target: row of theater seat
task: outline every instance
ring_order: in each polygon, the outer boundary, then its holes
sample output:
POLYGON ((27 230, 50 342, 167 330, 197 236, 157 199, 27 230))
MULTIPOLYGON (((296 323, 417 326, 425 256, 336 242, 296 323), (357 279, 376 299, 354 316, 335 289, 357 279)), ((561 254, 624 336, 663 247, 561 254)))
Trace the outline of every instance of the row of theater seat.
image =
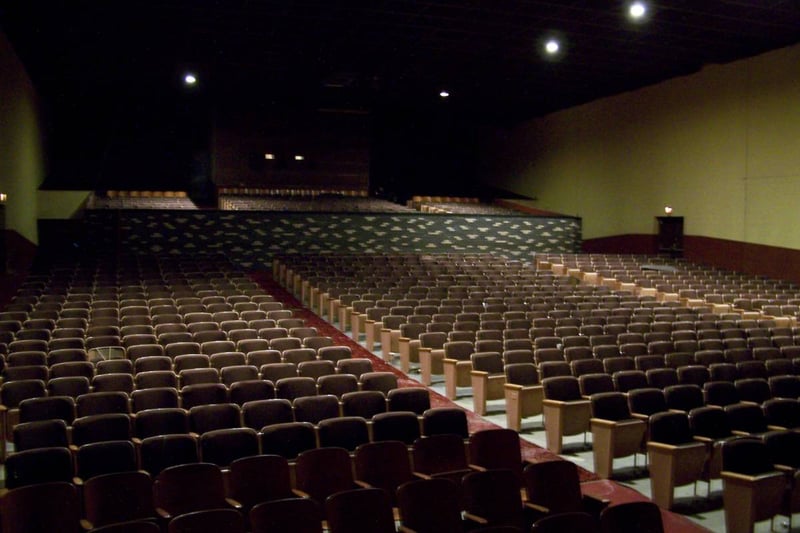
POLYGON ((414 211, 402 205, 379 199, 354 196, 343 197, 315 196, 291 197, 226 195, 219 198, 220 209, 225 210, 268 211, 279 212, 334 212, 397 213, 409 213, 414 211))
POLYGON ((547 378, 540 383, 510 383, 505 387, 506 409, 509 427, 520 429, 523 418, 542 414, 544 418, 548 449, 557 453, 561 451, 563 437, 588 431, 589 400, 597 394, 621 394, 627 397, 630 411, 647 416, 659 411, 672 410, 688 411, 705 406, 727 409, 741 418, 733 421, 734 426, 763 428, 769 425, 777 427, 794 428, 800 426, 800 413, 797 402, 800 389, 800 380, 796 377, 776 377, 772 383, 775 397, 767 380, 756 378, 739 380, 735 382, 716 381, 706 383, 702 388, 695 384, 681 384, 669 385, 662 389, 656 388, 644 381, 625 389, 616 388, 612 378, 604 374, 589 374, 578 378, 567 376, 547 378), (751 409, 743 409, 742 406, 755 407, 758 413, 751 409))
MULTIPOLYGON (((360 444, 352 453, 340 447, 322 447, 302 452, 292 461, 276 455, 249 454, 233 459, 223 467, 207 462, 189 462, 165 468, 153 476, 129 467, 95 474, 79 482, 84 501, 82 515, 90 527, 139 518, 165 524, 186 513, 214 509, 231 509, 249 517, 252 531, 278 531, 277 523, 287 531, 321 531, 320 520, 327 519, 330 530, 351 533, 355 531, 396 531, 392 507, 398 507, 401 525, 423 531, 461 531, 462 513, 471 524, 514 526, 518 532, 533 520, 567 512, 590 511, 598 515, 606 505, 600 502, 588 508, 580 495, 577 467, 565 461, 524 466, 521 460, 518 437, 510 430, 486 430, 470 435, 466 442, 458 435, 445 433, 415 440, 411 453, 404 443, 390 440, 360 444), (284 507, 304 513, 289 517, 279 512, 284 507), (339 499, 344 500, 346 511, 338 508, 339 499), (259 507, 267 502, 275 502, 268 509, 259 507), (519 487, 525 488, 524 505, 519 487), (446 466, 436 456, 448 458, 446 466), (426 473, 425 465, 435 469, 426 473), (361 494, 351 492, 361 487, 361 494)), ((21 500, 22 485, 5 495, 0 506, 4 525, 30 511, 26 505, 10 505, 21 500)), ((59 481, 71 487, 67 463, 63 464, 65 470, 28 487, 51 487, 59 481)), ((42 454, 65 457, 59 448, 43 449, 42 454)), ((660 525, 660 514, 650 512, 651 519, 660 525)), ((185 531, 173 523, 169 522, 170 531, 185 531)), ((218 528, 220 522, 210 515, 206 517, 218 528)), ((227 518, 237 523, 246 521, 227 518)))
MULTIPOLYGON (((752 531, 754 523, 781 514, 789 517, 799 510, 796 480, 798 464, 796 451, 800 441, 800 434, 793 429, 768 425, 765 413, 769 413, 771 402, 790 404, 796 424, 800 421, 800 404, 794 399, 769 400, 763 410, 759 405, 743 403, 730 405, 724 408, 708 406, 693 408, 687 412, 662 408, 649 413, 635 413, 627 406, 638 402, 632 390, 626 401, 625 395, 618 392, 598 393, 589 398, 589 422, 583 422, 592 432, 595 470, 602 478, 613 475, 613 462, 615 458, 646 451, 649 459, 649 472, 652 498, 661 508, 670 509, 674 502, 675 487, 702 481, 709 483, 713 479, 722 478, 726 525, 728 531, 752 531)), ((661 392, 654 389, 637 391, 653 397, 661 392)), ((573 414, 581 412, 573 409, 573 414)))
MULTIPOLYGON (((231 402, 239 406, 255 401, 278 399, 293 401, 302 397, 312 397, 305 401, 308 417, 322 417, 311 413, 321 410, 324 415, 361 414, 368 416, 387 410, 387 396, 392 410, 410 409, 420 413, 430 405, 427 390, 420 388, 397 389, 397 376, 388 372, 372 372, 369 360, 363 359, 341 360, 340 369, 344 371, 336 374, 332 362, 325 361, 332 372, 313 377, 298 376, 292 364, 263 365, 262 369, 277 366, 280 373, 273 382, 248 373, 229 385, 219 382, 216 368, 182 370, 181 382, 186 383, 179 390, 175 386, 179 376, 170 371, 148 371, 137 374, 141 385, 149 387, 133 389, 133 376, 129 374, 102 374, 94 377, 95 389, 90 389, 88 377, 80 376, 54 378, 46 386, 43 380, 23 380, 7 382, 0 389, 3 434, 9 439, 16 423, 49 416, 53 412, 59 413, 68 423, 72 417, 113 412, 122 413, 136 412, 152 408, 190 408, 201 405, 231 402), (197 374, 206 372, 213 374, 207 378, 197 374), (358 375, 345 373, 352 368, 358 375), (99 388, 100 383, 107 385, 106 389, 99 388), (110 378, 101 382, 98 378, 110 378)), ((256 371, 255 367, 226 367, 234 373, 244 370, 256 371)))
MULTIPOLYGON (((670 409, 665 398, 666 393, 655 389, 637 389, 626 394, 619 392, 600 392, 586 398, 580 396, 574 378, 553 378, 543 383, 546 390, 545 421, 549 448, 552 443, 554 451, 562 452, 562 436, 591 432, 595 472, 605 479, 614 475, 614 459, 644 453, 649 454, 651 490, 655 501, 664 508, 672 507, 674 487, 701 480, 708 481, 726 476, 722 471, 736 469, 725 464, 720 449, 725 443, 739 436, 759 437, 776 434, 787 435, 798 443, 797 433, 787 427, 770 425, 767 419, 773 408, 782 415, 791 410, 795 425, 800 423, 800 403, 795 399, 777 399, 768 401, 763 407, 753 403, 739 403, 726 406, 674 406, 681 409, 670 409)), ((793 487, 784 480, 786 490, 793 487)))
POLYGON ((289 363, 296 366, 305 363, 323 364, 316 361, 326 361, 334 365, 342 360, 351 358, 351 350, 346 346, 336 346, 329 337, 312 337, 304 348, 299 339, 291 338, 279 338, 269 342, 262 339, 247 339, 236 343, 232 341, 178 342, 162 346, 155 344, 144 344, 131 347, 127 350, 121 347, 105 346, 87 350, 76 348, 59 349, 48 352, 41 350, 29 350, 13 352, 6 357, 0 357, 3 381, 12 381, 22 379, 47 379, 81 374, 91 379, 96 374, 121 373, 136 373, 147 370, 173 370, 177 373, 190 368, 211 367, 221 372, 223 368, 234 366, 255 366, 257 370, 264 365, 272 363, 289 363))
MULTIPOLYGON (((510 262, 506 264, 491 260, 484 263, 486 272, 493 273, 495 272, 504 274, 509 278, 505 287, 510 287, 515 282, 520 281, 514 277, 519 275, 519 273, 524 271, 524 267, 518 263, 510 262)), ((655 278, 658 277, 669 279, 668 275, 655 269, 646 271, 641 270, 641 265, 650 266, 654 263, 661 263, 664 261, 659 258, 645 258, 634 263, 634 264, 641 278, 647 281, 644 285, 651 287, 655 285, 655 278)), ((305 258, 291 258, 291 268, 288 269, 293 272, 298 271, 311 276, 319 276, 319 273, 324 272, 325 267, 321 265, 315 264, 315 260, 310 257, 305 258)), ((373 269, 379 266, 384 269, 389 270, 393 269, 402 271, 405 262, 418 266, 429 267, 432 262, 418 262, 408 261, 407 258, 399 258, 393 263, 391 259, 387 259, 382 257, 371 257, 366 260, 372 260, 375 264, 371 265, 373 269)), ((602 283, 602 277, 596 273, 600 270, 608 277, 608 271, 599 269, 594 270, 590 266, 586 271, 590 273, 595 273, 592 279, 588 278, 581 269, 575 269, 575 272, 570 273, 574 283, 577 279, 582 279, 590 283, 602 283)), ((713 302, 707 302, 702 299, 697 300, 700 292, 698 289, 693 295, 688 295, 682 299, 693 303, 698 302, 711 309, 714 309, 720 312, 725 311, 729 311, 734 308, 730 305, 717 307, 713 307, 713 302)), ((638 289, 635 283, 626 284, 611 277, 609 280, 613 282, 614 288, 623 288, 628 291, 633 291, 638 289)), ((676 294, 668 294, 666 299, 671 303, 680 305, 681 299, 677 293, 679 287, 666 287, 665 284, 664 289, 675 290, 676 294)), ((731 283, 735 283, 734 278, 743 286, 746 282, 755 281, 764 281, 749 277, 736 276, 730 279, 731 283)), ((431 276, 423 270, 419 275, 419 284, 422 285, 431 280, 431 276)), ((538 262, 540 268, 550 268, 551 264, 545 259, 538 262)), ((558 274, 564 276, 568 272, 567 268, 559 263, 558 274)), ((721 272, 716 272, 708 274, 713 277, 718 275, 720 279, 727 273, 721 272)), ((683 268, 691 268, 691 265, 681 264, 676 263, 672 267, 683 268)), ((648 294, 656 295, 658 292, 653 289, 648 294)), ((294 287, 294 279, 286 286, 294 287)), ((789 298, 795 296, 797 292, 795 288, 794 294, 789 293, 789 298)), ((342 261, 346 266, 347 258, 343 258, 342 261)), ((671 275, 677 279, 679 275, 671 275)), ((481 260, 476 260, 477 264, 481 260)), ((556 265, 552 265, 554 269, 556 265)), ((277 271, 280 272, 287 269, 277 271)))
MULTIPOLYGON (((311 422, 293 419, 292 406, 283 401, 264 401, 262 405, 240 410, 233 404, 219 404, 195 407, 187 412, 174 408, 147 409, 132 417, 119 413, 90 415, 74 419, 69 427, 61 417, 22 423, 16 427, 15 440, 21 449, 8 455, 6 463, 6 488, 13 488, 33 483, 66 479, 76 476, 83 479, 111 471, 140 468, 154 475, 171 465, 203 460, 225 468, 237 458, 261 454, 275 454, 292 461, 305 451, 321 447, 340 447, 351 452, 370 442, 399 442, 415 453, 417 470, 431 474, 445 472, 457 461, 465 465, 463 439, 467 438, 465 418, 449 408, 428 409, 421 417, 410 411, 392 411, 379 413, 370 420, 357 416, 332 416, 311 422), (242 417, 249 424, 266 424, 258 430, 240 425, 242 417), (439 455, 456 453, 452 460, 439 455), (67 450, 68 454, 51 451, 55 449, 67 450), (437 439, 446 434, 450 439, 437 439)), ((304 414, 298 402, 296 409, 298 419, 304 414)))

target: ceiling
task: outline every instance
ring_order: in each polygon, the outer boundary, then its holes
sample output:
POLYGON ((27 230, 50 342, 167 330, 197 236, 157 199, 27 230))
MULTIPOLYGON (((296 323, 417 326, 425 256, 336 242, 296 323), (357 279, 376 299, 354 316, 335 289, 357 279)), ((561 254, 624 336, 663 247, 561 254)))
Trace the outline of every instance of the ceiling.
POLYGON ((0 0, 0 23, 46 101, 65 106, 69 100, 114 95, 157 99, 162 91, 178 92, 184 71, 197 72, 201 86, 216 95, 246 94, 289 100, 305 105, 369 110, 379 105, 410 107, 438 104, 440 90, 450 91, 449 105, 490 117, 527 118, 697 71, 705 65, 730 61, 800 42, 800 0, 682 0, 650 2, 645 20, 633 22, 626 17, 627 1, 457 0, 145 0, 0 0), (541 49, 547 36, 557 36, 563 45, 557 58, 546 58, 541 49))

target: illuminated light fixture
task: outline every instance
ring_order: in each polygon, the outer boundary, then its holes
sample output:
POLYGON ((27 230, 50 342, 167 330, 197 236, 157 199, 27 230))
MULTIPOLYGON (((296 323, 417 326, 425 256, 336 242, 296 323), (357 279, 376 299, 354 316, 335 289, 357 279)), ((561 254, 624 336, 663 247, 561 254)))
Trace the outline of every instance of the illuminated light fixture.
POLYGON ((275 155, 272 153, 265 153, 264 155, 264 159, 269 160, 273 160, 275 159, 275 155))
POLYGON ((0 204, 2 204, 6 203, 7 199, 7 194, 5 193, 0 193, 0 204))
POLYGON ((195 75, 191 73, 187 73, 184 77, 184 83, 188 86, 192 86, 196 84, 198 80, 196 76, 195 75))
POLYGON ((439 96, 442 98, 448 98, 450 95, 449 91, 443 90, 441 92, 440 90, 439 96))
POLYGON ((628 13, 631 19, 636 20, 640 20, 646 15, 647 11, 647 6, 643 2, 637 1, 630 4, 628 9, 628 13))
POLYGON ((553 55, 559 52, 560 48, 559 42, 555 39, 549 39, 545 44, 545 50, 549 55, 553 55))
POLYGON ((295 161, 301 161, 305 160, 305 157, 302 155, 295 155, 294 158, 295 161))
POLYGON ((673 209, 671 206, 667 205, 665 206, 664 207, 664 213, 667 215, 671 215, 673 211, 673 209))

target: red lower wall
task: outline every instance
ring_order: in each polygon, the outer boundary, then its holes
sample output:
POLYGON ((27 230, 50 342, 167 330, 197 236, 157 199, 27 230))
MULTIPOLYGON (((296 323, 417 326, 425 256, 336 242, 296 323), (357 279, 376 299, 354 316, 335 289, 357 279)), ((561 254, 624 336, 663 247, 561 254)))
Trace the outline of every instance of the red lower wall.
MULTIPOLYGON (((755 275, 760 275, 800 283, 800 250, 768 246, 700 236, 684 236, 684 258, 692 262, 755 275)), ((592 253, 653 254, 657 253, 656 235, 632 234, 584 240, 582 248, 585 253, 592 253)))

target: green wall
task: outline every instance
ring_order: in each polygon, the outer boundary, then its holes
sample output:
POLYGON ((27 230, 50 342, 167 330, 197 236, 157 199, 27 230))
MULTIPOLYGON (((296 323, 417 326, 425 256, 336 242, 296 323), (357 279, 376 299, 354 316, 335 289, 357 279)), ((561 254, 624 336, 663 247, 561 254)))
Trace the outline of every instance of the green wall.
POLYGON ((491 182, 497 186, 538 199, 537 208, 583 217, 583 239, 632 234, 653 234, 656 230, 654 217, 663 214, 663 205, 673 205, 675 215, 685 216, 685 234, 789 248, 800 248, 800 179, 800 45, 725 65, 711 66, 695 74, 555 113, 498 133, 490 144, 491 182))
MULTIPOLYGON (((44 179, 45 165, 42 131, 40 126, 38 105, 34 89, 23 67, 5 36, 0 32, 0 107, 0 192, 8 194, 8 201, 6 205, 6 228, 16 232, 32 243, 37 243, 37 189, 44 179)), ((9 254, 13 254, 14 250, 9 250, 9 254)))
POLYGON ((38 201, 38 219, 71 219, 81 216, 83 211, 92 191, 62 191, 40 190, 37 195, 38 201))

